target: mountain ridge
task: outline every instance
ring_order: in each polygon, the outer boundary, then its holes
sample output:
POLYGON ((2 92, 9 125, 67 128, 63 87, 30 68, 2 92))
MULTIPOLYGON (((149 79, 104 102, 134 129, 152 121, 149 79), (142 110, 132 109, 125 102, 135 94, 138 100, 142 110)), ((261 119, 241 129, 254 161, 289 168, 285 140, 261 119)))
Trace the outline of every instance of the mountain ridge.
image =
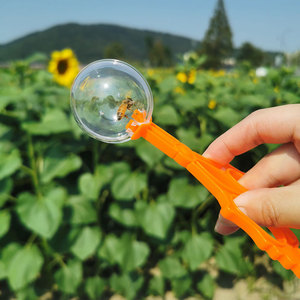
POLYGON ((25 58, 36 52, 42 52, 48 55, 53 51, 69 47, 74 50, 79 60, 84 63, 103 58, 104 54, 105 48, 115 42, 119 42, 124 47, 124 58, 134 60, 143 61, 148 59, 148 51, 145 39, 150 38, 155 41, 159 40, 166 47, 170 50, 173 58, 178 54, 182 54, 199 46, 200 41, 174 34, 135 28, 120 25, 110 24, 89 24, 67 23, 53 26, 47 29, 33 32, 9 42, 0 45, 0 61, 2 62, 25 58))

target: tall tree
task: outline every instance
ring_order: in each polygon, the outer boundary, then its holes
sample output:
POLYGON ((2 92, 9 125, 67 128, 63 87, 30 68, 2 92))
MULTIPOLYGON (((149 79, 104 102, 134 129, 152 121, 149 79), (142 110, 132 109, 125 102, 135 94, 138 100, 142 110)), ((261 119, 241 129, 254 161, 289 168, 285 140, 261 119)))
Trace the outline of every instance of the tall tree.
POLYGON ((265 57, 265 53, 260 49, 256 47, 250 43, 245 41, 239 50, 238 56, 237 57, 238 61, 243 62, 241 61, 246 61, 250 62, 253 67, 257 67, 261 65, 264 61, 265 57))
POLYGON ((225 9, 223 0, 218 0, 217 5, 215 9, 214 14, 210 20, 209 26, 207 30, 200 49, 200 53, 206 55, 207 59, 203 67, 210 68, 219 68, 221 65, 223 59, 230 56, 233 50, 232 36, 232 32, 229 24, 225 9))

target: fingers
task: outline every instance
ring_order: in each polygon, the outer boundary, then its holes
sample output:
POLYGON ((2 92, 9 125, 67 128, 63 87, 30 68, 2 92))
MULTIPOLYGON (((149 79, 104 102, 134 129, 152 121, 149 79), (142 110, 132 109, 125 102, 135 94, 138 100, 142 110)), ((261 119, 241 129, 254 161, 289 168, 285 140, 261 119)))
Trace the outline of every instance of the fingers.
POLYGON ((264 157, 251 169, 239 180, 239 183, 244 186, 248 189, 254 189, 270 187, 276 187, 282 185, 288 185, 296 180, 300 177, 300 155, 292 142, 281 146, 269 154, 264 157))
POLYGON ((203 154, 203 156, 210 158, 224 165, 229 163, 235 156, 243 153, 263 143, 284 143, 293 142, 300 153, 300 124, 299 120, 300 112, 300 104, 294 104, 290 105, 281 106, 259 110, 251 114, 226 132, 214 141, 203 154))
MULTIPOLYGON (((239 209, 254 221, 261 226, 300 228, 300 185, 293 185, 285 187, 252 190, 242 194, 235 199, 235 202, 239 209)), ((215 230, 222 234, 229 234, 235 231, 238 228, 223 220, 217 222, 215 230)))

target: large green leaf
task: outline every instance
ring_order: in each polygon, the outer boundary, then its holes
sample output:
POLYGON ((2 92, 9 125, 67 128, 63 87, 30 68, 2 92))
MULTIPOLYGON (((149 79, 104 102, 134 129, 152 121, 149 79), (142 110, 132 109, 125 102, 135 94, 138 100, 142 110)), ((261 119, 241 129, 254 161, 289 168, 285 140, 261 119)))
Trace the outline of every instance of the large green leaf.
POLYGON ((26 131, 33 135, 48 135, 60 133, 70 131, 71 129, 71 125, 69 120, 62 110, 54 109, 49 111, 42 117, 42 118, 40 122, 25 122, 22 124, 22 128, 26 131))
POLYGON ((14 149, 10 152, 2 152, 0 148, 0 180, 11 175, 16 172, 19 168, 21 166, 22 162, 18 149, 14 149))
POLYGON ((79 259, 84 260, 90 256, 95 252, 97 246, 99 245, 101 237, 101 233, 98 227, 84 227, 79 234, 74 244, 71 249, 72 253, 78 257, 79 259))
POLYGON ((149 143, 144 142, 146 141, 142 141, 137 145, 136 150, 136 151, 139 157, 150 167, 152 167, 157 164, 164 155, 162 152, 149 143))
POLYGON ((115 178, 114 179, 112 183, 112 193, 116 200, 122 201, 126 201, 131 200, 140 192, 144 189, 146 188, 147 182, 147 176, 144 174, 134 172, 136 173, 123 173, 119 175, 115 178))
POLYGON ((79 179, 79 188, 82 194, 83 195, 87 197, 89 199, 97 199, 99 195, 99 194, 102 184, 97 177, 90 173, 85 173, 81 175, 79 179))
POLYGON ((152 295, 158 295, 163 296, 165 292, 165 281, 163 277, 161 276, 154 276, 149 282, 149 293, 152 295))
POLYGON ((200 150, 202 146, 200 138, 196 136, 196 131, 191 129, 188 130, 184 128, 179 128, 176 132, 180 141, 189 147, 193 150, 200 152, 200 150))
POLYGON ((41 172, 41 179, 43 183, 49 183, 53 178, 57 177, 61 178, 64 177, 70 173, 77 170, 81 167, 82 162, 79 156, 72 153, 67 153, 63 151, 61 147, 54 147, 53 145, 45 155, 44 163, 41 172))
POLYGON ((62 208, 66 195, 65 190, 61 188, 56 188, 49 192, 46 196, 39 198, 27 192, 21 194, 18 198, 17 208, 17 212, 22 222, 25 226, 41 236, 47 238, 51 238, 56 231, 62 220, 62 208))
POLYGON ((10 211, 4 210, 2 211, 0 211, 0 237, 1 237, 7 233, 9 229, 10 225, 11 216, 9 212, 10 211))
POLYGON ((205 200, 208 194, 207 190, 201 185, 193 186, 188 183, 188 179, 184 177, 185 178, 175 178, 171 180, 168 191, 168 198, 170 202, 174 205, 178 207, 189 208, 194 208, 205 200))
POLYGON ((212 299, 214 294, 215 288, 215 284, 214 280, 211 276, 210 274, 205 274, 197 284, 197 287, 200 292, 206 297, 210 299, 212 299))
POLYGON ((58 287, 58 289, 66 293, 67 294, 71 294, 75 293, 78 287, 82 280, 82 267, 81 262, 74 260, 69 260, 68 263, 55 272, 54 277, 58 287))
POLYGON ((212 115, 214 119, 227 126, 227 127, 231 127, 237 123, 241 120, 241 116, 240 113, 237 112, 232 109, 233 108, 227 107, 221 107, 212 115))
POLYGON ((25 247, 18 250, 11 259, 8 269, 8 279, 9 283, 13 290, 17 290, 24 287, 29 283, 35 280, 39 274, 41 268, 44 260, 38 248, 34 245, 29 247, 25 247))
POLYGON ((137 222, 135 213, 132 209, 122 208, 117 204, 116 203, 112 203, 109 208, 109 214, 111 218, 123 225, 129 227, 133 227, 137 225, 137 222))
POLYGON ((183 249, 182 254, 181 254, 184 261, 186 261, 192 271, 196 270, 200 265, 200 264, 206 260, 211 256, 213 248, 213 238, 208 234, 204 233, 200 235, 192 234, 191 234, 189 239, 186 242, 183 249))
POLYGON ((148 256, 150 251, 148 246, 146 243, 137 241, 133 239, 133 237, 125 233, 121 238, 117 238, 116 236, 112 235, 108 235, 105 239, 103 244, 100 249, 99 254, 101 258, 106 260, 112 264, 119 264, 122 270, 126 272, 132 271, 138 267, 142 266, 145 262, 148 256))
POLYGON ((85 291, 87 295, 88 295, 90 299, 95 300, 100 299, 104 291, 106 284, 106 283, 104 280, 97 276, 93 277, 90 277, 86 279, 85 286, 85 291))
POLYGON ((11 264, 12 259, 17 252, 21 249, 21 246, 19 244, 15 243, 10 243, 2 249, 1 250, 0 272, 0 279, 6 278, 8 272, 10 262, 11 264))
POLYGON ((159 263, 159 267, 162 273, 165 278, 170 279, 180 278, 186 275, 187 273, 186 269, 183 266, 177 258, 173 257, 166 257, 166 258, 160 261, 159 263))
POLYGON ((161 239, 165 239, 173 221, 175 216, 175 210, 173 206, 167 202, 163 203, 159 203, 151 202, 148 206, 145 202, 139 201, 136 206, 136 214, 139 222, 144 231, 149 235, 161 239))
POLYGON ((239 276, 248 274, 253 268, 250 262, 243 257, 242 252, 240 247, 243 240, 240 238, 232 238, 230 239, 226 239, 225 244, 220 248, 216 254, 216 261, 219 268, 224 271, 232 274, 239 275, 239 276))
POLYGON ((192 281, 191 276, 187 275, 184 276, 180 278, 175 278, 171 279, 171 282, 172 290, 179 299, 182 299, 184 296, 189 294, 189 290, 191 289, 192 281))
POLYGON ((124 296, 129 300, 134 299, 136 294, 141 287, 142 287, 144 279, 140 276, 136 274, 131 273, 129 274, 126 273, 121 275, 118 275, 114 273, 111 277, 110 280, 110 286, 112 290, 124 296))
POLYGON ((97 221, 97 214, 95 204, 90 201, 84 197, 82 196, 73 196, 68 199, 68 200, 66 204, 67 218, 68 217, 71 224, 75 225, 84 224, 88 224, 93 223, 97 221))
POLYGON ((0 207, 2 207, 5 203, 9 197, 11 191, 13 186, 13 182, 11 178, 7 178, 0 180, 0 207))
POLYGON ((206 100, 205 95, 201 95, 198 91, 198 93, 191 92, 177 97, 175 101, 176 104, 180 111, 189 112, 195 112, 196 109, 200 108, 205 106, 206 102, 206 100))
POLYGON ((177 112, 173 106, 169 105, 165 105, 161 107, 155 113, 155 118, 159 124, 164 125, 173 125, 175 126, 179 124, 180 122, 180 118, 177 112))

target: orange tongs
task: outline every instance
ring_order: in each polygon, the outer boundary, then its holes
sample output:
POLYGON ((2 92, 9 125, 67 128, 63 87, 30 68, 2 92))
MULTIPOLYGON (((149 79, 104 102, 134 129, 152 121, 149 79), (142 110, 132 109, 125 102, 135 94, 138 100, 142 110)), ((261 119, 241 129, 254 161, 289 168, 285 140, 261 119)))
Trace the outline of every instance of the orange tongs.
POLYGON ((274 236, 273 237, 251 219, 239 210, 233 200, 239 195, 247 190, 236 181, 244 174, 229 164, 227 166, 223 166, 195 152, 149 120, 145 122, 146 113, 136 109, 126 127, 128 132, 131 136, 132 140, 142 137, 186 169, 202 184, 211 192, 218 201, 221 207, 221 213, 223 217, 231 221, 244 230, 252 239, 260 249, 266 251, 273 260, 278 260, 284 268, 292 270, 297 277, 300 278, 300 252, 298 239, 292 231, 288 228, 280 228, 268 227, 274 236))

